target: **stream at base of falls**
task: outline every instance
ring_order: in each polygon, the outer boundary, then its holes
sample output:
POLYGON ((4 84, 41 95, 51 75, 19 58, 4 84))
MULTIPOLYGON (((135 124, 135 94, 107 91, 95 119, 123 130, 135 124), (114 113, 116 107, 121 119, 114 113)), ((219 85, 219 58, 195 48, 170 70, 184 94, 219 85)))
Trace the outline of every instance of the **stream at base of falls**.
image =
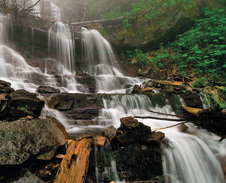
MULTIPOLYGON (((95 120, 95 125, 86 125, 71 124, 69 118, 59 111, 45 107, 42 112, 42 117, 47 116, 52 116, 60 121, 71 135, 83 132, 84 128, 91 130, 100 130, 112 125, 117 129, 120 125, 120 118, 130 116, 155 116, 162 117, 158 114, 151 114, 149 110, 169 114, 176 114, 166 98, 163 106, 153 101, 145 95, 130 94, 133 85, 142 83, 143 79, 129 77, 123 75, 108 41, 102 37, 98 31, 83 28, 81 31, 81 40, 83 51, 84 66, 82 65, 83 72, 95 78, 95 93, 108 93, 109 98, 102 98, 103 108, 99 110, 99 114, 95 120)), ((217 159, 219 155, 226 156, 226 141, 219 142, 219 137, 203 129, 199 129, 191 123, 187 123, 188 129, 186 132, 181 132, 178 127, 162 130, 165 134, 169 141, 167 145, 162 144, 163 154, 163 158, 164 182, 169 183, 225 183, 223 171, 217 159)), ((0 14, 0 79, 10 82, 14 89, 24 89, 34 93, 39 86, 36 82, 38 77, 43 79, 41 85, 46 85, 60 89, 62 93, 80 93, 85 94, 89 93, 86 87, 76 81, 74 75, 76 72, 75 64, 76 60, 73 57, 74 45, 73 38, 67 25, 60 22, 56 23, 49 31, 49 47, 55 54, 61 68, 57 74, 63 79, 63 86, 56 80, 55 76, 41 71, 39 68, 28 65, 25 59, 18 53, 7 45, 7 31, 10 25, 8 17, 0 14), (59 49, 62 53, 58 56, 56 52, 59 54, 59 49)), ((171 121, 148 119, 139 119, 139 121, 149 126, 153 129, 158 128, 163 128, 179 122, 171 121)), ((117 165, 112 161, 111 171, 116 174, 117 165)), ((116 175, 116 179, 121 178, 116 175)))

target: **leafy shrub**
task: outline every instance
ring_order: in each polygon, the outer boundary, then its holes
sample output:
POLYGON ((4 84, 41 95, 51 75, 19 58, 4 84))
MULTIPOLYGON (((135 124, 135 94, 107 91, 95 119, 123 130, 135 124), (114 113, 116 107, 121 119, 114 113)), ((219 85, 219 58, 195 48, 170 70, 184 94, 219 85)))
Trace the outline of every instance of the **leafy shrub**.
POLYGON ((140 50, 136 49, 133 51, 127 50, 127 55, 131 61, 132 64, 136 65, 140 68, 143 69, 150 61, 150 57, 149 53, 144 53, 140 50))
POLYGON ((207 85, 207 81, 205 77, 201 77, 203 78, 200 78, 197 80, 193 82, 192 87, 197 88, 202 88, 206 86, 207 85))

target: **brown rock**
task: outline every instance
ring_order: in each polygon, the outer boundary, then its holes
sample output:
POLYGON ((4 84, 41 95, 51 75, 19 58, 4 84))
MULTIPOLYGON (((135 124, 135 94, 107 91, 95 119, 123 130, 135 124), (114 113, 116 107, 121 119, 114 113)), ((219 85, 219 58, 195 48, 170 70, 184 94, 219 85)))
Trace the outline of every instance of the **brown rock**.
POLYGON ((40 86, 37 88, 37 92, 40 93, 60 93, 60 90, 49 86, 40 86))
POLYGON ((179 130, 183 132, 184 132, 189 128, 184 124, 183 124, 179 126, 179 130))
POLYGON ((120 118, 121 124, 121 125, 119 129, 117 130, 115 138, 121 145, 134 144, 139 142, 146 141, 151 135, 151 129, 150 127, 143 124, 144 123, 137 122, 139 121, 131 117, 120 118))
POLYGON ((52 95, 46 98, 46 103, 49 108, 54 109, 55 109, 56 106, 60 103, 60 99, 56 96, 54 95, 52 95))
POLYGON ((107 140, 107 138, 103 136, 97 135, 93 137, 93 144, 100 147, 104 147, 107 140))
POLYGON ((115 137, 116 133, 116 128, 114 126, 110 126, 107 128, 102 132, 103 136, 107 137, 110 141, 115 137))
POLYGON ((133 88, 132 93, 138 93, 142 94, 144 92, 140 89, 142 88, 138 85, 135 85, 133 88))

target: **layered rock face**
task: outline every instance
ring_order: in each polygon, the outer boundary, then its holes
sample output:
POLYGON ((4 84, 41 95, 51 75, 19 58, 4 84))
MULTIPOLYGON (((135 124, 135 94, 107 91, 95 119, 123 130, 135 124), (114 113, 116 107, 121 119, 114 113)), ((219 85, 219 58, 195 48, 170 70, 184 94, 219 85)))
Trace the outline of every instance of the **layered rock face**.
POLYGON ((18 119, 22 117, 25 117, 29 115, 32 116, 39 116, 43 107, 44 107, 44 101, 42 101, 38 98, 37 98, 36 94, 30 93, 24 90, 19 90, 15 91, 11 88, 11 84, 3 81, 0 81, 0 108, 0 119, 2 120, 4 119, 12 121, 18 119))

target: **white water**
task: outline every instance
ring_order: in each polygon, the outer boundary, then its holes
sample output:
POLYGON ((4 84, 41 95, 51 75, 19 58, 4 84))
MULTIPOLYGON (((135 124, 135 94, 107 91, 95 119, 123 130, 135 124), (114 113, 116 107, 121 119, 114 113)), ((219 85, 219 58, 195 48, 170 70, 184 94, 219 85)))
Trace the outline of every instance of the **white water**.
POLYGON ((0 79, 7 81, 11 83, 14 89, 24 89, 30 92, 35 92, 39 85, 44 85, 53 87, 58 88, 63 92, 78 92, 82 91, 84 92, 87 90, 82 85, 77 83, 74 77, 74 73, 70 72, 65 66, 61 64, 62 70, 58 75, 62 77, 62 85, 59 84, 54 76, 43 72, 37 67, 33 67, 27 64, 26 60, 18 53, 14 50, 7 46, 7 40, 8 34, 10 27, 10 17, 0 14, 0 65, 1 63, 0 72, 0 79), (63 76, 66 74, 68 76, 63 76))
POLYGON ((61 22, 56 22, 55 25, 50 28, 48 38, 50 56, 52 55, 58 59, 61 62, 64 67, 63 75, 64 74, 68 74, 75 73, 75 62, 73 54, 74 54, 74 49, 73 42, 70 29, 68 25, 64 24, 61 22))
MULTIPOLYGON (((179 127, 175 127, 163 130, 162 129, 169 141, 168 147, 164 147, 163 164, 165 181, 168 183, 224 183, 224 177, 221 166, 215 156, 220 153, 226 153, 226 142, 217 142, 220 138, 204 130, 198 130, 193 124, 188 124, 189 128, 186 133, 180 132, 179 127)), ((105 123, 101 125, 110 125, 112 124, 117 127, 121 124, 119 120, 121 117, 134 116, 151 116, 166 117, 147 111, 149 110, 169 114, 174 114, 170 105, 166 105, 162 108, 158 106, 154 107, 152 103, 148 97, 144 95, 115 95, 108 99, 104 99, 104 107, 100 115, 105 123)), ((170 121, 147 119, 137 119, 152 128, 163 128, 178 123, 170 121)))
POLYGON ((97 93, 127 93, 131 91, 131 86, 141 81, 137 78, 133 78, 124 76, 121 71, 116 58, 110 45, 108 41, 96 30, 88 30, 82 27, 81 37, 82 41, 83 59, 83 71, 91 76, 95 76, 96 80, 97 93), (130 87, 127 86, 130 85, 130 87))

